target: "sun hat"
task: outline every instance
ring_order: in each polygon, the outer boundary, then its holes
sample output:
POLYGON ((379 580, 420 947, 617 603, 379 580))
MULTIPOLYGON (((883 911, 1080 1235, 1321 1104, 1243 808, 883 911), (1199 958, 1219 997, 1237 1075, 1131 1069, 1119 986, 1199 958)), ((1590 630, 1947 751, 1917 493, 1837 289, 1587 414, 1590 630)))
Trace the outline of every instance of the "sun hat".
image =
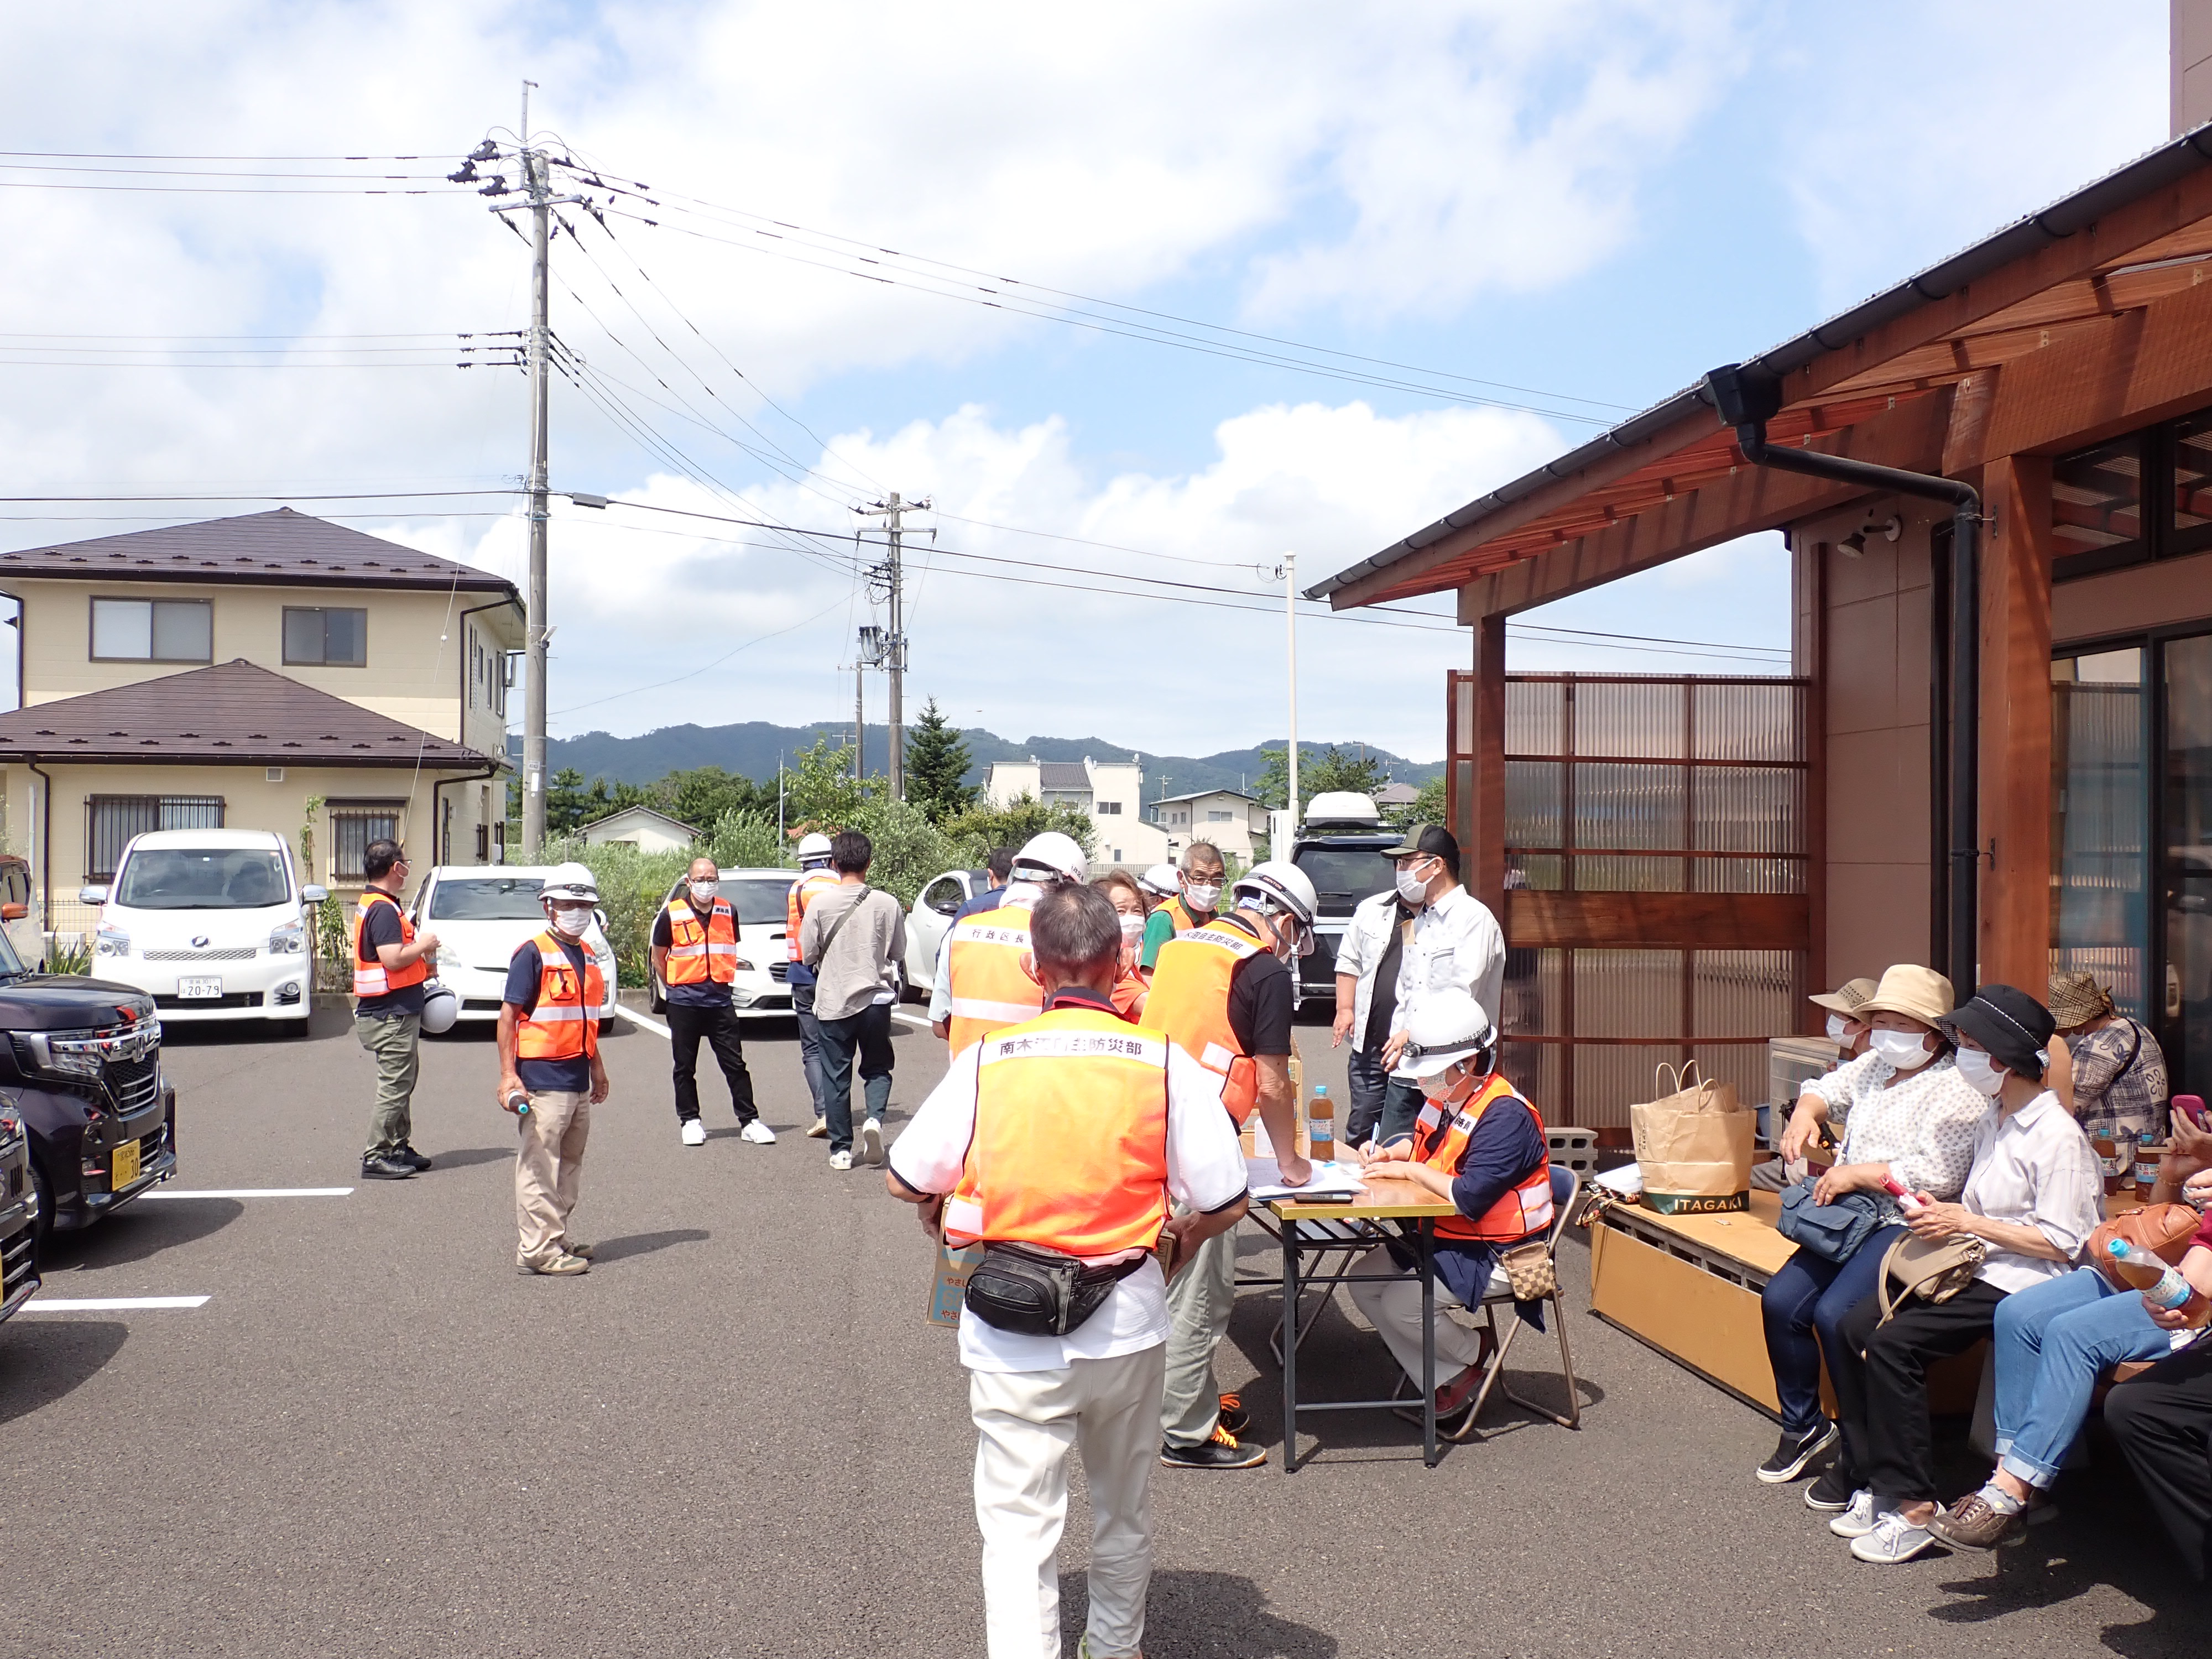
POLYGON ((1455 988, 1441 990, 1425 999, 1408 1019, 1401 1068, 1416 1079, 1433 1076, 1494 1046, 1495 1033, 1487 1015, 1472 994, 1455 988))
POLYGON ((1994 1060, 2015 1074, 2034 1080, 2041 1078, 2049 1062, 2047 1046, 2056 1029, 2051 1012, 2026 992, 2005 984, 1992 984, 1978 987, 1973 997, 1942 1019, 1940 1025, 1948 1036, 1968 1036, 1988 1052, 1994 1060))
POLYGON ((1876 981, 1863 976, 1850 980, 1832 992, 1811 995, 1808 999, 1814 1005, 1853 1019, 1858 1018, 1866 1003, 1877 994, 1876 981))
POLYGON ((2053 973, 2049 979, 2049 1010, 2058 1030, 2069 1030, 2113 1012, 2113 1006, 2108 988, 2099 984, 2093 975, 2083 970, 2053 973))
POLYGON ((1859 1006, 1856 1017, 1864 1019, 1881 1012, 1905 1016, 1936 1027, 1954 1007, 1955 995, 1951 981, 1928 968, 1899 963, 1886 969, 1872 996, 1859 1006))

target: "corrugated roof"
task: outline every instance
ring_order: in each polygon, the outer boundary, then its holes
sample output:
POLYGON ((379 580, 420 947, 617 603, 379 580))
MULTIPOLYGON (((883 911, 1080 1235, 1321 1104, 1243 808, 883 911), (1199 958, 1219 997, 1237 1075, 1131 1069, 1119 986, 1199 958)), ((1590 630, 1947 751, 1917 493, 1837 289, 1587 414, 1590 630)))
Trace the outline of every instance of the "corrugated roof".
POLYGON ((0 714, 0 761, 36 760, 45 763, 161 763, 480 769, 491 765, 491 757, 241 659, 0 714))
POLYGON ((86 580, 429 589, 516 593, 512 583, 490 573, 282 507, 270 512, 173 526, 0 554, 0 578, 30 576, 86 580))
POLYGON ((1070 791, 1088 790, 1091 787, 1090 774, 1083 763, 1045 761, 1038 763, 1040 774, 1039 785, 1043 789, 1070 791))

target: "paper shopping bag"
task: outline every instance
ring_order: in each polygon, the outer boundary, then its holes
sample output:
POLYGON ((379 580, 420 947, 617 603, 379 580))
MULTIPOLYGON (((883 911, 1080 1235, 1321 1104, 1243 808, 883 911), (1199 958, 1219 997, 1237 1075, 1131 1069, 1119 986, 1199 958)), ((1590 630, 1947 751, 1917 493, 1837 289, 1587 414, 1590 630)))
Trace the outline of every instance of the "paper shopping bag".
POLYGON ((1701 1079, 1693 1062, 1680 1069, 1659 1066, 1654 1089, 1671 1087, 1672 1091, 1649 1103, 1632 1104, 1631 1115, 1634 1149, 1644 1183, 1644 1204, 1664 1214, 1738 1212, 1748 1209, 1749 1174, 1753 1157, 1755 1114, 1741 1107, 1734 1085, 1701 1079))

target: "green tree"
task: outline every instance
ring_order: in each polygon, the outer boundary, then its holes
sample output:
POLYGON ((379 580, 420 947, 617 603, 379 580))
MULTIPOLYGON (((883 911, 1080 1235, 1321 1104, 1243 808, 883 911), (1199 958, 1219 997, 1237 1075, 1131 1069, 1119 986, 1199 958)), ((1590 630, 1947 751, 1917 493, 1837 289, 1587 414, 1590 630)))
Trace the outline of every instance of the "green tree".
POLYGON ((1422 823, 1444 824, 1448 823, 1447 775, 1442 772, 1423 786, 1417 799, 1401 821, 1406 823, 1422 823))
MULTIPOLYGON (((573 830, 599 813, 593 811, 594 799, 578 769, 568 767, 556 772, 546 792, 545 814, 548 835, 562 834, 573 830)), ((608 797, 604 780, 598 781, 599 800, 604 803, 608 797)))
POLYGON ((765 813, 773 821, 775 807, 775 784, 763 785, 744 775, 729 773, 716 764, 683 770, 672 770, 642 793, 647 803, 684 823, 708 831, 727 813, 765 813))
POLYGON ((963 781, 973 759, 960 734, 939 710, 933 697, 926 704, 919 721, 907 735, 905 764, 907 799, 921 809, 933 824, 939 824, 968 809, 978 793, 963 781))
POLYGON ((866 783, 854 778, 851 747, 842 743, 833 750, 826 735, 794 757, 786 777, 787 825, 832 831, 852 824, 876 786, 873 779, 866 783))
POLYGON ((774 814, 734 810, 721 813, 699 846, 721 868, 775 867, 790 864, 788 845, 779 835, 774 814))
MULTIPOLYGON (((1300 775, 1299 781, 1302 804, 1325 792, 1348 792, 1371 795, 1389 781, 1382 762, 1373 757, 1333 744, 1320 749, 1302 743, 1299 746, 1300 775)), ((1286 805, 1288 790, 1287 745, 1278 745, 1261 749, 1265 764, 1252 793, 1270 810, 1280 809, 1286 805)))
POLYGON ((1073 836, 1089 854, 1093 851, 1094 832, 1089 815, 1079 809, 1062 803, 1047 806, 1025 792, 1001 808, 981 802, 949 819, 942 826, 948 837, 964 847, 970 862, 978 864, 992 847, 1003 846, 1018 847, 1038 834, 1054 830, 1073 836))

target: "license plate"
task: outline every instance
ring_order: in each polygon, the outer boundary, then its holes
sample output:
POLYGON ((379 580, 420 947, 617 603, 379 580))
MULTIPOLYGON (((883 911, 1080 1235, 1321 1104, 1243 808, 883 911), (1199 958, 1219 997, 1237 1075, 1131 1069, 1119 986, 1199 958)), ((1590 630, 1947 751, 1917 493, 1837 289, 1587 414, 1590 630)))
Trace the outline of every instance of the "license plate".
POLYGON ((119 1191, 138 1179, 141 1165, 141 1147, 139 1140, 132 1139, 124 1143, 115 1148, 112 1156, 110 1191, 119 1191))
POLYGON ((180 1000, 204 1000, 219 999, 222 994, 222 982, 220 977, 198 977, 179 979, 178 994, 180 1000))

